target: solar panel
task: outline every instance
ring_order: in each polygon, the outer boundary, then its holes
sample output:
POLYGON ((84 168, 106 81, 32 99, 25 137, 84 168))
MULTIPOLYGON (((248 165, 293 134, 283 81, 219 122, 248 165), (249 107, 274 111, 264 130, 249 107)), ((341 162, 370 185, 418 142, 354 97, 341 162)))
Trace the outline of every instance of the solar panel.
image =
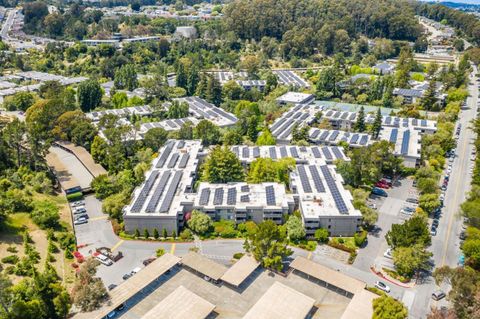
POLYGON ((299 158, 299 155, 296 147, 290 147, 290 151, 291 155, 295 158, 299 158))
POLYGON ((342 153, 341 152, 338 147, 332 147, 332 150, 337 160, 338 159, 343 159, 342 153))
POLYGON ((320 175, 316 167, 314 166, 309 166, 309 169, 312 176, 315 187, 316 188, 318 192, 325 192, 325 188, 322 181, 321 180, 320 175))
POLYGON ((304 146, 300 146, 299 149, 301 152, 307 152, 307 148, 304 146))
POLYGON ((178 167, 181 168, 185 168, 188 162, 189 158, 189 154, 188 153, 184 153, 186 154, 183 154, 180 160, 178 167))
POLYGON ((277 159, 276 152, 276 151, 275 147, 270 147, 269 150, 270 158, 273 159, 277 159))
POLYGON ((356 144, 358 140, 359 136, 359 134, 353 134, 351 139, 350 142, 352 144, 356 144))
POLYGON ((327 160, 332 160, 333 158, 330 151, 327 147, 322 147, 322 151, 324 155, 327 160))
POLYGON ((160 156, 160 157, 156 165, 156 168, 162 168, 164 165, 170 154, 175 143, 173 141, 169 141, 171 142, 168 142, 164 149, 164 150, 160 156))
POLYGON ((235 156, 239 157, 239 148, 236 146, 232 148, 232 151, 237 155, 235 156))
POLYGON ((132 212, 140 212, 140 211, 144 204, 148 196, 148 194, 153 186, 158 176, 159 172, 157 171, 153 171, 146 181, 142 189, 132 207, 132 212))
POLYGON ((311 135, 311 138, 314 139, 319 135, 321 131, 317 129, 316 130, 315 129, 311 135))
POLYGON ((260 151, 258 147, 254 147, 253 150, 253 156, 254 158, 258 158, 260 155, 260 151))
POLYGON ((321 153, 318 147, 313 147, 312 150, 312 152, 315 158, 319 158, 323 157, 321 155, 321 153))
POLYGON ((326 181, 328 187, 331 193, 335 203, 340 213, 348 213, 348 209, 334 180, 327 166, 325 165, 320 167, 326 181))
POLYGON ((392 118, 389 116, 388 115, 385 119, 385 123, 388 125, 390 125, 392 118))
POLYGON ((307 176, 305 168, 303 165, 300 165, 296 168, 298 168, 299 175, 302 186, 303 189, 305 193, 312 193, 312 189, 307 176))
POLYGON ((242 155, 244 158, 248 158, 249 156, 249 147, 243 147, 242 150, 242 155))
POLYGON ((413 126, 417 126, 418 125, 418 121, 415 117, 413 120, 412 118, 412 124, 413 126))
POLYGON ((274 187, 272 186, 266 186, 265 191, 266 189, 266 199, 267 205, 272 206, 270 205, 275 205, 276 202, 275 195, 274 187))
POLYGON ((185 141, 182 140, 178 142, 180 143, 177 144, 177 148, 179 148, 179 149, 184 147, 185 145, 185 141))
POLYGON ((240 197, 240 201, 243 202, 248 202, 250 201, 249 196, 250 195, 243 195, 240 197))
POLYGON ((427 125, 427 121, 425 120, 421 120, 421 125, 422 127, 426 127, 427 125))
POLYGON ((241 191, 244 192, 249 192, 250 190, 249 186, 248 185, 245 185, 241 186, 241 191))
POLYGON ((150 213, 154 212, 157 205, 162 195, 168 181, 170 177, 171 173, 170 171, 165 171, 160 180, 154 192, 151 197, 150 201, 147 206, 146 209, 146 213, 150 213))
POLYGON ((340 132, 336 130, 332 132, 329 138, 329 141, 333 141, 338 137, 339 133, 340 132))
POLYGON ((392 129, 389 139, 390 142, 395 144, 397 140, 398 136, 398 129, 394 128, 396 129, 392 129))
POLYGON ((215 188, 213 203, 215 205, 219 205, 223 203, 223 198, 224 192, 223 188, 217 188, 216 190, 215 188))
POLYGON ((179 154, 178 153, 174 153, 171 158, 167 166, 167 168, 171 168, 175 167, 175 165, 179 157, 179 154))
POLYGON ((351 113, 349 117, 349 121, 353 121, 355 119, 356 115, 356 113, 351 113))
POLYGON ((236 202, 236 198, 237 192, 236 188, 229 188, 227 192, 227 204, 230 205, 234 205, 236 202))
POLYGON ((322 132, 322 133, 319 138, 320 141, 324 141, 327 137, 329 133, 329 131, 326 131, 322 132))
POLYGON ((163 201, 161 204, 159 212, 168 212, 172 203, 174 197, 183 173, 182 171, 176 171, 168 189, 166 193, 163 201))
POLYGON ((363 135, 360 140, 359 144, 362 145, 366 145, 368 141, 368 137, 367 135, 363 135))
POLYGON ((207 205, 209 200, 210 194, 210 189, 208 188, 203 188, 202 191, 200 195, 199 204, 202 205, 207 205))
POLYGON ((408 130, 404 131, 403 136, 401 148, 401 154, 408 154, 409 143, 410 137, 410 132, 411 131, 408 130))
POLYGON ((283 147, 280 147, 280 152, 281 158, 289 157, 288 156, 287 151, 285 146, 281 146, 283 147))

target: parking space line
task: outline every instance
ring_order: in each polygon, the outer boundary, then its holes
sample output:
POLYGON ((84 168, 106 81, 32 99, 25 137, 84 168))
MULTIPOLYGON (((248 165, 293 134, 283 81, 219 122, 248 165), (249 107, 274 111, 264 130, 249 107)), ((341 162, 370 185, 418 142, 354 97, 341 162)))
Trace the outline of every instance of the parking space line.
POLYGON ((115 244, 111 249, 111 251, 113 251, 118 248, 122 243, 123 245, 124 240, 121 240, 115 244))
POLYGON ((176 243, 172 243, 170 254, 174 255, 176 243))
POLYGON ((99 217, 90 218, 89 221, 104 220, 108 218, 108 216, 97 216, 99 217))
POLYGON ((312 256, 312 252, 310 251, 308 254, 307 259, 309 259, 310 260, 312 256))

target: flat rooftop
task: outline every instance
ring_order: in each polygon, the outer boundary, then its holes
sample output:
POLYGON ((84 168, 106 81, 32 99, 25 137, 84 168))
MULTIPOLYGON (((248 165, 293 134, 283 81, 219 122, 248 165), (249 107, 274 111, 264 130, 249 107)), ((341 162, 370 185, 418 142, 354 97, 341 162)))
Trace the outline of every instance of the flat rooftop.
POLYGON ((368 146, 371 142, 371 136, 367 133, 348 132, 346 131, 311 128, 309 132, 309 137, 312 142, 320 144, 327 144, 336 145, 342 142, 347 142, 351 147, 368 146))
POLYGON ((253 257, 247 254, 246 254, 232 265, 224 274, 221 278, 223 281, 234 286, 238 287, 259 267, 260 263, 253 257))
POLYGON ((169 319, 203 319, 209 316, 215 307, 214 305, 182 286, 180 286, 160 302, 141 318, 144 319, 156 319, 160 318, 169 319))
POLYGON ((121 118, 124 118, 136 114, 134 115, 144 116, 151 115, 152 111, 148 105, 142 105, 144 106, 125 107, 127 108, 105 110, 93 111, 89 113, 86 113, 87 119, 88 118, 95 122, 99 121, 104 115, 111 114, 115 115, 121 118))
POLYGON ((217 263, 207 258, 202 255, 192 251, 186 255, 182 257, 182 264, 216 281, 217 281, 224 275, 227 270, 225 266, 217 263))
POLYGON ((308 88, 310 87, 309 83, 302 78, 295 72, 291 70, 274 70, 273 72, 278 78, 278 82, 283 85, 290 86, 298 88, 308 88))
POLYGON ((302 93, 289 91, 283 95, 277 98, 276 101, 280 103, 289 103, 293 104, 306 103, 313 100, 314 99, 314 95, 312 94, 302 93))
POLYGON ((275 282, 245 315, 242 319, 256 319, 260 318, 265 319, 303 319, 307 317, 315 303, 314 299, 299 292, 279 282, 275 282))
POLYGON ((414 158, 419 159, 421 158, 421 136, 419 131, 412 129, 400 128, 388 127, 384 127, 380 132, 379 139, 388 141, 394 144, 394 154, 401 156, 414 158))
POLYGON ((198 97, 195 96, 191 97, 187 97, 174 99, 180 102, 186 102, 189 106, 189 113, 198 119, 205 119, 210 121, 216 125, 221 127, 225 127, 234 125, 238 120, 234 115, 198 97))

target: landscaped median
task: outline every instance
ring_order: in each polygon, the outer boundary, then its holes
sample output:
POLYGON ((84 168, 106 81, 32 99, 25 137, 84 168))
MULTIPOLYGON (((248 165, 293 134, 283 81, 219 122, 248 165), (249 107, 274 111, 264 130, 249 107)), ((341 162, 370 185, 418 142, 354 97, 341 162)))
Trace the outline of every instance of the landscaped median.
POLYGON ((415 282, 408 279, 397 274, 395 271, 387 269, 388 268, 381 267, 381 269, 376 269, 376 267, 372 265, 371 270, 372 272, 383 279, 396 285, 405 288, 411 288, 415 286, 415 282))

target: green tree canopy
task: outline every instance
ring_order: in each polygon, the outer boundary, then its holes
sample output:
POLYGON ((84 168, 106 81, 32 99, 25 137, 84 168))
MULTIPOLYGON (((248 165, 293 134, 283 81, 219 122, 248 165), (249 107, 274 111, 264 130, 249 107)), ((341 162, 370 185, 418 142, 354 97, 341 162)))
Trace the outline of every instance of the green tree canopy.
POLYGON ((88 112, 94 109, 100 105, 102 100, 103 92, 99 82, 93 79, 91 79, 81 83, 78 87, 77 92, 77 97, 78 103, 83 112, 88 112))
POLYGON ((244 178, 244 170, 237 156, 226 146, 223 147, 217 146, 209 154, 203 166, 203 171, 202 180, 212 183, 225 183, 242 181, 244 178))
POLYGON ((375 299, 372 301, 374 313, 372 319, 406 319, 408 316, 408 311, 406 307, 399 301, 387 295, 384 295, 380 297, 375 299))
POLYGON ((206 214, 197 210, 193 210, 190 218, 187 222, 188 227, 194 232, 200 235, 202 235, 208 232, 209 230, 213 225, 213 223, 210 217, 206 214))

